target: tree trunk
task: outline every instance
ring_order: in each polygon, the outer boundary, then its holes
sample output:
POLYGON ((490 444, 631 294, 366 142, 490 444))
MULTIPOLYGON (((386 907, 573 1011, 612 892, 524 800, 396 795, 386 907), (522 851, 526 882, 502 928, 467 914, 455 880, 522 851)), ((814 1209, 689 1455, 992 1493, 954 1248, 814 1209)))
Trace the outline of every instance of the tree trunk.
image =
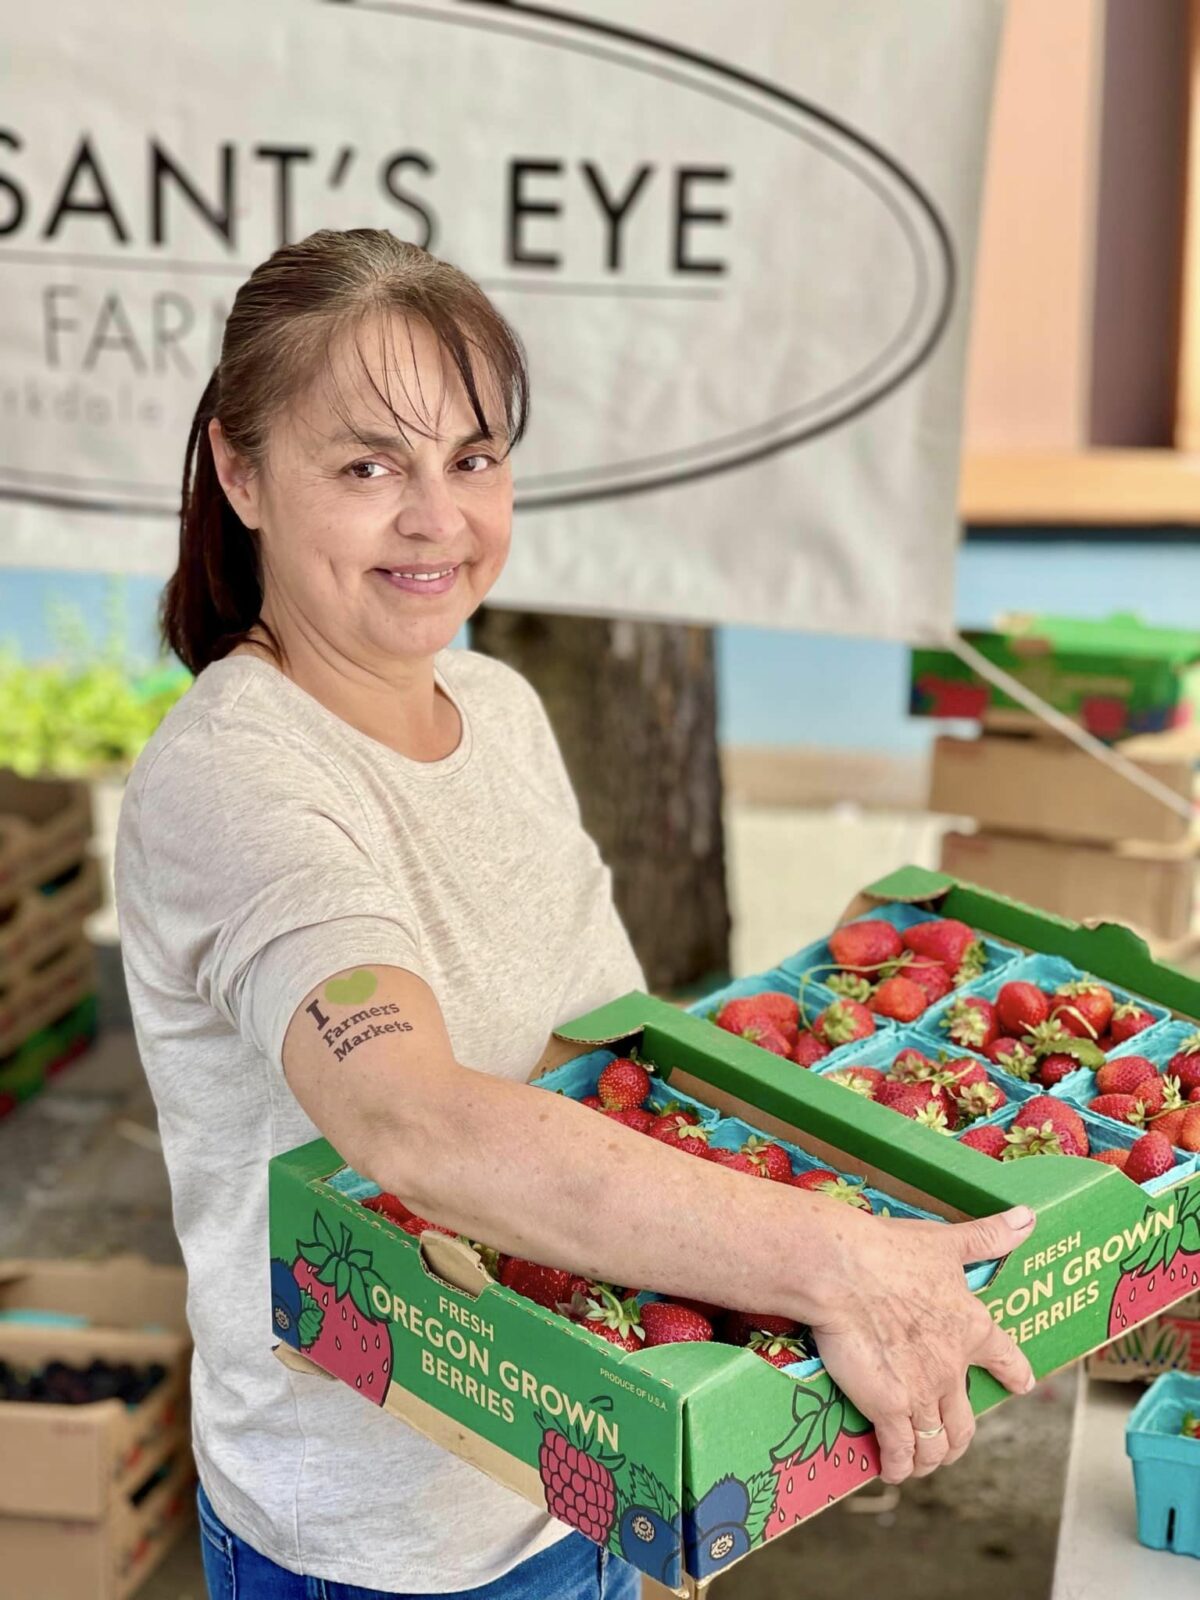
POLYGON ((652 989, 670 991, 728 971, 730 919, 726 891, 712 632, 702 627, 482 609, 472 621, 472 646, 509 663, 534 685, 546 706, 580 803, 583 822, 613 872, 615 900, 652 989))

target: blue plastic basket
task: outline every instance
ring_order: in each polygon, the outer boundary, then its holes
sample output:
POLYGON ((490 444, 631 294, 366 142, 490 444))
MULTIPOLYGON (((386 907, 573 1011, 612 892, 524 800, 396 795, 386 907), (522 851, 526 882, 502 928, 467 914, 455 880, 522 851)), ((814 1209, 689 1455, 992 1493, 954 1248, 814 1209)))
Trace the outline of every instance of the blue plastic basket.
MULTIPOLYGON (((1197 1030, 1192 1023, 1184 1021, 1166 1021, 1156 1025, 1111 1052, 1107 1059, 1116 1060, 1131 1056, 1140 1056, 1151 1061, 1161 1072, 1165 1070, 1171 1058, 1180 1048, 1184 1040, 1196 1034, 1197 1030)), ((1095 1072, 1085 1068, 1066 1077, 1058 1087, 1073 1104, 1084 1108, 1098 1093, 1095 1072)), ((1113 1127, 1122 1127, 1126 1125, 1093 1112, 1092 1116, 1113 1127)), ((1180 1151, 1181 1158, 1188 1153, 1180 1151)))
POLYGON ((1155 1379, 1131 1413, 1126 1428, 1126 1450, 1133 1463, 1139 1542, 1150 1548, 1200 1558, 1200 1439, 1189 1439, 1180 1433, 1186 1412, 1200 1417, 1200 1377, 1172 1371, 1155 1379))
MULTIPOLYGON (((1085 1126, 1092 1154, 1112 1149, 1130 1149, 1143 1131, 1084 1110, 1079 1113, 1085 1126)), ((1163 1174, 1140 1185, 1148 1193, 1157 1194, 1193 1176, 1200 1158, 1186 1153, 1177 1152, 1179 1158, 1176 1165, 1163 1174)), ((1021 1108, 1016 1104, 1006 1106, 985 1121, 991 1125, 999 1125, 1006 1130, 1021 1108)), ((954 1137, 959 1137, 968 1130, 963 1128, 954 1137)), ((1088 1159, 1076 1157, 1058 1157, 1057 1159, 1088 1159)), ((1042 1157, 1029 1157, 1024 1159, 1046 1159, 1042 1157)))
MULTIPOLYGON (((990 1080, 1005 1094, 1007 1105, 1017 1105, 1038 1094, 1051 1093, 1038 1084, 1026 1082, 1005 1071, 984 1057, 965 1049, 947 1048, 947 1042, 919 1035, 910 1029, 900 1034, 883 1035, 860 1042, 855 1053, 851 1054, 847 1047, 830 1057, 822 1059, 812 1070, 823 1076, 858 1065, 872 1067, 886 1072, 903 1049, 914 1048, 922 1051, 936 1061, 943 1054, 955 1060, 975 1060, 983 1064, 990 1080)), ((1008 1106, 1002 1107, 971 1125, 994 1121, 1008 1106)))
MULTIPOLYGON (((536 1087, 563 1094, 572 1099, 580 1100, 597 1092, 599 1078, 605 1067, 617 1057, 614 1050, 603 1048, 569 1061, 536 1080, 536 1087)), ((660 1112, 668 1105, 675 1104, 695 1112, 701 1124, 707 1126, 715 1122, 718 1116, 716 1111, 651 1074, 651 1086, 646 1103, 648 1109, 660 1112)))
MULTIPOLYGON (((886 921, 902 932, 919 923, 943 920, 936 915, 897 901, 875 908, 852 921, 886 921)), ((811 968, 832 965, 832 957, 827 940, 818 940, 780 962, 780 968, 796 977, 811 968)), ((985 975, 991 977, 1004 969, 1024 954, 1021 949, 980 934, 987 959, 985 975)))

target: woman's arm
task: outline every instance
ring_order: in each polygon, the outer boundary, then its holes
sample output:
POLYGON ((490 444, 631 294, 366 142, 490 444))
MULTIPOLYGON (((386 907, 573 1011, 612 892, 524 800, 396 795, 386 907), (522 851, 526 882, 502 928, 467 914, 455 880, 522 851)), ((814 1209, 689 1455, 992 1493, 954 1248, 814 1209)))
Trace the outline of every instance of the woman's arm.
POLYGON ((637 1288, 794 1318, 813 1327, 827 1368, 878 1430, 885 1477, 895 1481, 962 1454, 974 1428, 964 1386, 967 1365, 981 1364, 1016 1393, 1031 1385, 1029 1364, 965 1286, 963 1264, 1006 1254, 1029 1233, 1001 1217, 951 1226, 879 1219, 823 1196, 737 1174, 679 1153, 557 1095, 475 1071, 456 1062, 437 1000, 423 980, 398 968, 374 966, 352 988, 354 1001, 330 1001, 327 979, 297 1008, 285 1037, 282 1060, 289 1084, 307 1113, 350 1164, 430 1220, 524 1258, 637 1288), (944 1416, 947 1433, 914 1449, 911 1418, 933 1427, 944 1416), (380 1009, 338 1033, 343 1022, 374 1007, 380 1009))

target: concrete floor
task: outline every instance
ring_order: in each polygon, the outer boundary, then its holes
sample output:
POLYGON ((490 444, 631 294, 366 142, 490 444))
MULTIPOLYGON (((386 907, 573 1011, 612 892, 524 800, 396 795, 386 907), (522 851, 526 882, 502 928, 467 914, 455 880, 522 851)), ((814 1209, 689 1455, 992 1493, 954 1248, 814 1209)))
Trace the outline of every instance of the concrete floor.
MULTIPOLYGON (((748 1560, 715 1585, 719 1600, 861 1600, 864 1595, 896 1600, 1043 1600, 1049 1593, 1074 1383, 1069 1373, 982 1419, 976 1444, 961 1464, 896 1494, 866 1490, 748 1560)), ((127 1025, 117 949, 103 946, 102 1040, 43 1094, 0 1125, 0 1256, 101 1256, 130 1248, 163 1263, 179 1260, 152 1106, 127 1025)), ((738 919, 735 969, 753 971, 822 932, 862 883, 907 860, 930 861, 936 844, 935 825, 919 819, 757 810, 730 816, 729 840, 734 906, 738 919)), ((206 1600, 194 1530, 189 1530, 140 1592, 141 1600, 206 1600)))

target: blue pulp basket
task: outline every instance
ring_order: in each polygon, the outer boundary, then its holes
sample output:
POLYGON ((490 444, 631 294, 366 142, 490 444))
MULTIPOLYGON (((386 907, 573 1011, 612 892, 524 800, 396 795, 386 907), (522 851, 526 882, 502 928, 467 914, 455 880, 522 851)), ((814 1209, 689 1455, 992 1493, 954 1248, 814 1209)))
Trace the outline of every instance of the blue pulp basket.
POLYGON ((1139 1541, 1149 1548, 1200 1558, 1200 1440, 1183 1437, 1180 1432, 1186 1412, 1200 1417, 1200 1377, 1171 1371, 1156 1379, 1133 1410, 1126 1425, 1126 1451, 1133 1462, 1139 1541))
MULTIPOLYGON (((1066 982, 1077 981, 1089 976, 1063 958, 1043 955, 1030 955, 999 973, 986 976, 966 986, 929 1009, 920 1020, 918 1029, 927 1035, 946 1041, 941 1022, 953 1001, 963 995, 974 995, 993 1002, 1004 984, 1017 981, 1030 982, 1046 989, 1053 989, 1066 982)), ((1112 992, 1118 1004, 1133 999, 1156 1017, 1155 1025, 1136 1037, 1142 1044, 1149 1043, 1169 1015, 1165 1008, 1121 989, 1106 980, 1097 980, 1112 992)))
MULTIPOLYGON (((822 1059, 812 1070, 822 1076, 856 1065, 873 1067, 886 1072, 898 1054, 904 1049, 915 1048, 922 1051, 936 1061, 940 1054, 947 1054, 956 1060, 978 1060, 985 1068, 989 1078, 1004 1094, 1009 1105, 1017 1105, 1038 1094, 1051 1092, 1009 1074, 986 1058, 968 1050, 947 1049, 947 1042, 920 1036, 910 1029, 899 1036, 895 1033, 861 1041, 852 1056, 846 1047, 835 1056, 822 1059)), ((1008 1106, 1003 1106, 972 1125, 995 1121, 1008 1106)))
MULTIPOLYGON (((886 921, 902 932, 919 923, 940 920, 936 914, 924 911, 904 903, 891 903, 873 909, 853 921, 886 921)), ((813 967, 832 964, 832 957, 827 940, 819 940, 805 947, 780 963, 780 969, 795 976, 813 967)), ((986 976, 990 977, 1002 970, 1025 953, 1021 950, 984 935, 979 935, 987 956, 986 976)))
MULTIPOLYGON (((1184 1040, 1197 1034, 1196 1026, 1190 1022, 1169 1020, 1157 1024, 1111 1052, 1107 1059, 1116 1060, 1130 1056, 1143 1056, 1161 1070, 1165 1070, 1171 1058, 1180 1048, 1184 1040)), ((1085 1068, 1070 1075, 1058 1086, 1075 1105, 1085 1107, 1098 1093, 1095 1072, 1085 1068)), ((1125 1125, 1105 1116, 1097 1119, 1117 1129, 1125 1125)), ((1180 1151, 1181 1159, 1185 1159, 1188 1153, 1180 1151)))
MULTIPOLYGON (((1088 1137, 1090 1148, 1093 1153, 1111 1149, 1129 1149, 1141 1135, 1140 1130, 1085 1110, 1080 1112, 1088 1137)), ((1177 1164, 1159 1177, 1140 1185, 1147 1193, 1156 1194, 1192 1176, 1196 1171, 1199 1157, 1180 1152, 1177 1164)), ((1002 1108, 985 1122, 1007 1129, 1021 1108, 1014 1104, 1002 1108)), ((1075 1157, 1057 1159, 1087 1159, 1075 1157)), ((963 1129, 955 1137, 969 1130, 963 1129)), ((1026 1159, 1042 1159, 1037 1156, 1026 1159)))
MULTIPOLYGON (((607 1048, 597 1050, 567 1062, 538 1079, 536 1086, 580 1100, 597 1092, 599 1078, 604 1069, 616 1056, 616 1051, 607 1048)), ((718 1112, 652 1075, 647 1107, 660 1112, 666 1105, 674 1103, 694 1111, 702 1125, 709 1126, 717 1121, 718 1112)))

